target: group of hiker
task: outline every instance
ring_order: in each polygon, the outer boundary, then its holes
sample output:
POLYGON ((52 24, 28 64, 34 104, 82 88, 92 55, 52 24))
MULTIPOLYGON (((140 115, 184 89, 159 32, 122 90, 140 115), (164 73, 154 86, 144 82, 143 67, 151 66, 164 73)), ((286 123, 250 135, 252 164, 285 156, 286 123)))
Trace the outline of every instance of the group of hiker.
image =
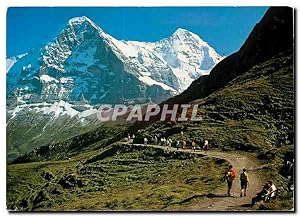
MULTIPOLYGON (((267 202, 276 196, 278 189, 272 181, 268 181, 263 187, 261 191, 252 199, 252 205, 259 201, 267 202)), ((166 147, 167 149, 172 146, 179 150, 179 148, 186 149, 188 148, 186 140, 178 140, 174 141, 170 138, 153 136, 155 137, 151 141, 156 145, 160 145, 166 147)), ((225 172, 224 177, 227 183, 227 196, 231 196, 231 191, 234 181, 236 178, 236 173, 232 165, 229 165, 225 172)), ((249 177, 244 167, 239 177, 240 183, 240 197, 244 197, 247 196, 247 190, 249 186, 249 177)), ((202 147, 197 145, 195 140, 192 140, 189 146, 194 152, 200 148, 206 152, 209 150, 209 144, 207 139, 202 146, 202 147)), ((293 162, 286 162, 286 167, 289 174, 293 167, 293 162)), ((143 141, 146 146, 149 141, 147 137, 144 137, 143 141)), ((135 137, 134 133, 131 137, 128 133, 128 140, 133 139, 133 141, 135 137)))
MULTIPOLYGON (((227 195, 230 196, 231 196, 231 191, 233 183, 236 177, 236 173, 232 165, 229 165, 229 166, 226 171, 224 175, 226 176, 224 178, 227 182, 227 195)), ((240 175, 240 184, 241 188, 240 197, 246 196, 247 188, 249 185, 249 178, 247 173, 245 167, 240 175)))
MULTIPOLYGON (((208 140, 205 140, 203 145, 201 146, 197 145, 196 141, 194 140, 191 141, 193 142, 188 142, 185 140, 177 140, 173 141, 171 138, 161 137, 160 138, 155 135, 153 140, 152 142, 156 145, 160 145, 166 147, 167 149, 170 147, 174 147, 178 150, 180 149, 178 148, 186 149, 190 148, 195 152, 198 148, 198 150, 201 149, 205 151, 206 153, 209 149, 209 145, 208 140)), ((147 137, 143 137, 145 138, 143 140, 144 144, 148 144, 149 141, 147 137)))
POLYGON ((266 182, 261 191, 262 192, 257 193, 257 195, 253 198, 252 199, 252 205, 253 205, 257 202, 262 201, 267 202, 273 198, 275 198, 277 194, 278 190, 274 183, 271 181, 267 181, 269 182, 266 182))
MULTIPOLYGON (((257 194, 252 200, 252 205, 253 205, 257 202, 262 201, 267 202, 271 199, 276 197, 278 189, 272 181, 267 181, 263 187, 262 191, 258 193, 257 194)), ((231 191, 233 183, 236 177, 236 173, 232 165, 231 166, 230 164, 225 173, 225 179, 227 182, 227 195, 231 197, 231 191)), ((249 186, 249 177, 247 173, 245 167, 240 175, 240 197, 245 197, 247 194, 247 189, 249 186)))
POLYGON ((132 133, 132 137, 129 133, 127 137, 128 141, 133 140, 135 139, 135 135, 133 134, 132 133))

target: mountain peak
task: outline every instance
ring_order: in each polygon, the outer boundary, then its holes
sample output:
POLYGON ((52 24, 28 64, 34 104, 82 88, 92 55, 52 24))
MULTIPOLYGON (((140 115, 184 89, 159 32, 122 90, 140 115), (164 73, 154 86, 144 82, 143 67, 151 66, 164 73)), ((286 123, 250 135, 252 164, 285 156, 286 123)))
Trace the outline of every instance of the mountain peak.
POLYGON ((191 34, 191 32, 187 30, 182 28, 178 28, 172 35, 176 35, 179 36, 189 34, 191 34))
POLYGON ((81 24, 85 22, 89 22, 92 23, 92 22, 88 17, 84 16, 79 16, 81 17, 74 17, 70 19, 68 23, 71 24, 81 24))
POLYGON ((92 20, 85 16, 81 16, 77 17, 74 17, 69 20, 68 23, 71 26, 80 26, 84 24, 87 24, 98 30, 102 31, 100 27, 95 24, 92 20))
POLYGON ((180 39, 195 39, 195 40, 205 44, 206 42, 198 35, 188 30, 182 28, 178 28, 171 36, 172 37, 178 37, 180 39))

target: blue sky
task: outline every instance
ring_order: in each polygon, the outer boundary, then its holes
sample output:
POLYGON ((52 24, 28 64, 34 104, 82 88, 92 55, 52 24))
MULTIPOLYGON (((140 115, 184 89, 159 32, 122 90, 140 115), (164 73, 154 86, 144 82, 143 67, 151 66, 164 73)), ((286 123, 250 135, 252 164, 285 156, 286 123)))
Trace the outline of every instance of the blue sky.
POLYGON ((67 7, 63 8, 51 7, 20 7, 18 8, 9 8, 7 12, 7 56, 10 56, 26 52, 32 48, 39 48, 43 46, 48 42, 54 39, 65 26, 69 19, 76 16, 87 16, 92 20, 106 32, 118 39, 145 41, 156 41, 169 36, 178 28, 183 28, 198 34, 202 39, 206 41, 222 55, 228 55, 238 50, 249 34, 255 25, 262 17, 268 8, 266 7, 153 7, 149 8, 145 7, 103 7, 99 8, 85 7, 67 7))

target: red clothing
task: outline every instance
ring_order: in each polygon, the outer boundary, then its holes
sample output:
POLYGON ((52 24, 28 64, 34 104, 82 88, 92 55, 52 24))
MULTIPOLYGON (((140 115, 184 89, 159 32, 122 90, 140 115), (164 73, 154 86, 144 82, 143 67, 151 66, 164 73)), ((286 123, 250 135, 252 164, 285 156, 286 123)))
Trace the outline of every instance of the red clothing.
POLYGON ((231 178, 232 176, 233 180, 236 176, 236 174, 234 170, 233 169, 229 169, 228 173, 231 178))

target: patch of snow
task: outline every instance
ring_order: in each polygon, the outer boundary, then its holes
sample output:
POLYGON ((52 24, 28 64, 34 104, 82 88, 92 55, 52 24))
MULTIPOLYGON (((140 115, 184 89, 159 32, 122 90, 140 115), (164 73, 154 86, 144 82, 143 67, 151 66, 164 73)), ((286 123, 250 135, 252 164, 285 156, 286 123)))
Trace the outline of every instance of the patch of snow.
POLYGON ((104 98, 105 96, 106 98, 107 93, 111 90, 107 90, 105 93, 98 98, 100 100, 104 98))
POLYGON ((73 79, 68 77, 62 77, 60 80, 60 82, 64 84, 67 83, 72 83, 73 81, 73 79))
POLYGON ((52 115, 54 119, 57 118, 62 115, 69 115, 67 116, 73 117, 79 114, 81 112, 79 112, 73 108, 73 105, 62 100, 60 101, 52 104, 44 102, 45 103, 40 103, 24 104, 16 106, 13 110, 8 111, 12 116, 13 119, 17 114, 18 113, 23 110, 34 111, 37 113, 41 112, 44 114, 52 115))
POLYGON ((9 71, 14 65, 17 61, 21 59, 27 55, 29 54, 27 53, 23 53, 25 54, 22 54, 8 58, 6 60, 6 73, 10 72, 9 71))
POLYGON ((23 71, 30 69, 32 67, 31 64, 26 65, 28 66, 23 66, 23 71))
POLYGON ((48 75, 41 75, 40 78, 41 81, 46 82, 54 82, 58 83, 59 81, 56 79, 48 75))
POLYGON ((143 77, 139 77, 139 81, 140 80, 146 84, 150 86, 155 85, 161 86, 163 89, 167 90, 171 90, 171 91, 176 93, 177 91, 171 87, 163 83, 159 82, 155 80, 150 77, 146 76, 141 76, 143 77))
POLYGON ((96 109, 88 109, 90 110, 86 110, 80 113, 78 116, 80 119, 86 117, 90 116, 91 115, 97 114, 98 110, 96 109))

